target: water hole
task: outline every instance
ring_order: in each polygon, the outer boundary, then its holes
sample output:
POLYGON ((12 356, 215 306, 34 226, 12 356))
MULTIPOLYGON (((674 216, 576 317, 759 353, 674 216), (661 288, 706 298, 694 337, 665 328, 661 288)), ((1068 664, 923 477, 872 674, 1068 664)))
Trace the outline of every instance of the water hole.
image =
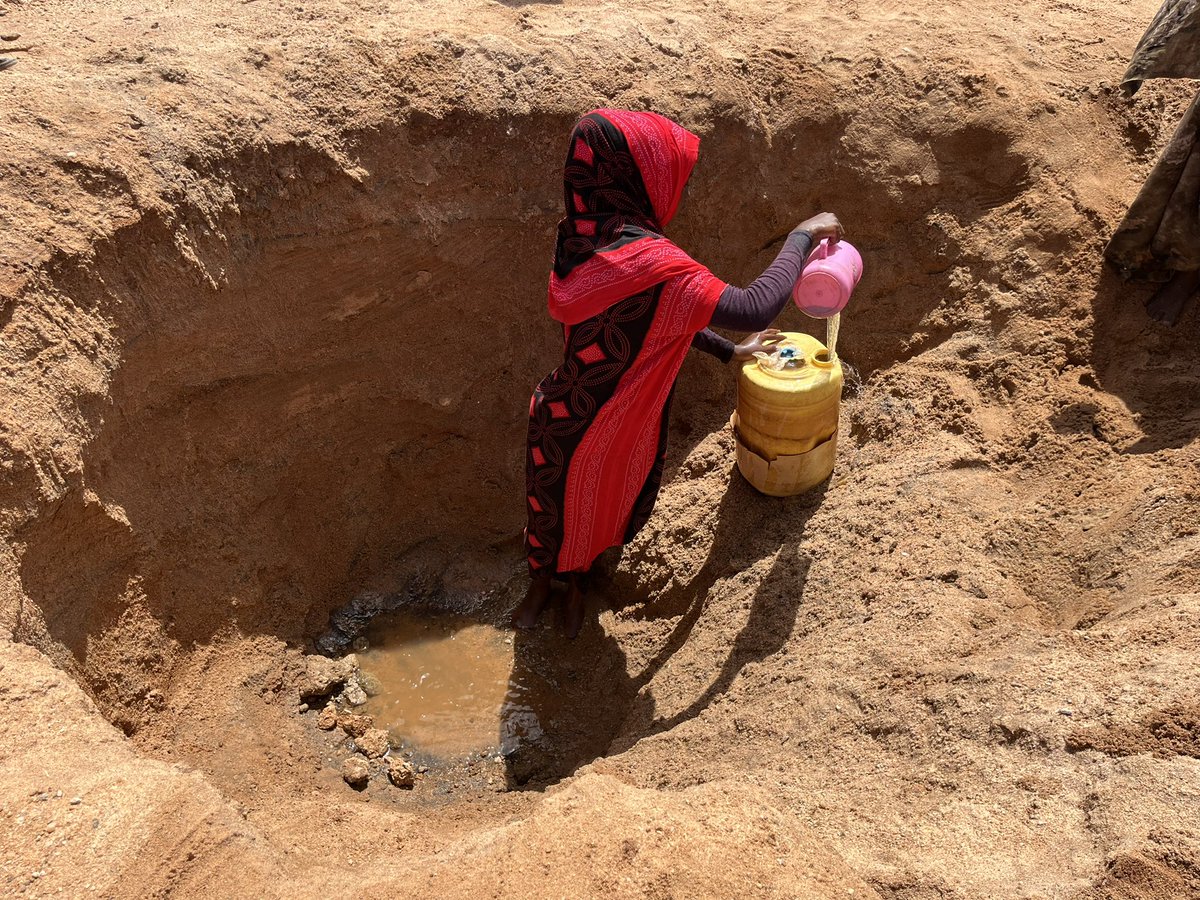
MULTIPOLYGON (((544 313, 545 254, 507 252, 526 241, 551 246, 561 203, 557 185, 569 115, 536 114, 509 120, 464 114, 399 124, 357 144, 354 172, 323 152, 291 144, 198 161, 196 173, 234 192, 220 215, 183 205, 170 220, 150 215, 124 228, 86 263, 50 272, 54 290, 22 303, 4 331, 25 410, 55 409, 55 421, 74 423, 68 471, 47 503, 45 475, 64 467, 50 438, 28 451, 17 448, 5 477, 5 509, 20 510, 16 637, 42 651, 85 687, 104 715, 128 735, 170 733, 191 686, 176 679, 193 653, 233 635, 301 646, 321 630, 339 599, 404 578, 426 554, 441 557, 425 567, 474 592, 519 555, 529 388, 562 354, 544 313), (98 376, 53 396, 35 361, 62 353, 66 369, 98 376), (461 358, 488 364, 429 363, 429 328, 450 321, 461 358), (81 310, 94 310, 99 343, 91 350, 54 337, 81 310), (481 166, 478 147, 520 149, 522 166, 481 166)), ((731 280, 746 283, 765 266, 799 210, 827 203, 861 226, 858 246, 872 255, 877 280, 864 282, 856 298, 856 324, 837 347, 867 374, 898 359, 941 291, 939 260, 957 249, 946 242, 894 249, 888 225, 914 208, 870 191, 872 170, 846 162, 828 167, 819 198, 791 172, 833 156, 830 132, 806 120, 766 138, 732 118, 714 123, 674 233, 683 246, 731 280), (752 229, 728 225, 729 208, 739 208, 752 229)), ((505 748, 514 783, 548 784, 636 739, 656 711, 617 634, 593 628, 569 646, 549 629, 517 636, 503 663, 489 657, 451 721, 431 706, 457 691, 407 697, 402 723, 389 725, 415 746, 505 748)), ((727 421, 734 397, 728 373, 706 360, 690 359, 673 405, 672 454, 677 461, 727 421)), ((932 186, 906 198, 925 210, 951 198, 932 186)), ((398 641, 412 652, 432 653, 436 642, 398 641)), ((451 627, 453 649, 469 638, 463 628, 451 627)), ((335 657, 349 649, 317 643, 317 650, 335 657)))
MULTIPOLYGON (((54 292, 23 306, 6 331, 5 347, 28 347, 28 360, 68 349, 41 345, 78 309, 93 309, 104 324, 96 360, 78 359, 79 370, 105 372, 100 394, 82 386, 54 399, 33 366, 23 380, 23 409, 54 409, 82 435, 70 478, 46 504, 41 473, 57 470, 49 444, 6 474, 6 508, 33 510, 21 530, 19 639, 37 647, 85 686, 106 717, 132 735, 162 719, 161 703, 187 654, 224 634, 267 635, 298 645, 320 630, 337 598, 405 576, 410 556, 428 546, 512 556, 523 523, 524 443, 529 390, 562 353, 544 312, 545 253, 507 253, 521 241, 553 242, 563 138, 571 117, 538 114, 509 121, 464 114, 445 120, 418 119, 363 141, 355 150, 365 181, 323 152, 289 145, 207 161, 196 171, 232 189, 237 199, 215 221, 207 211, 182 207, 170 222, 151 215, 129 226, 85 265, 54 272, 54 292), (463 359, 486 359, 488 365, 428 364, 430 323, 452 321, 463 359), (519 148, 528 163, 515 167, 479 166, 478 146, 519 148), (428 160, 441 160, 436 179, 427 178, 428 160)), ((789 173, 831 153, 822 129, 799 123, 767 140, 735 120, 714 123, 675 232, 681 244, 730 279, 746 283, 769 262, 778 238, 794 225, 792 210, 815 208, 818 197, 789 173), (754 228, 730 231, 724 210, 737 207, 754 228)), ((889 248, 887 227, 901 206, 865 208, 870 172, 841 163, 827 171, 820 198, 863 226, 858 243, 892 279, 865 283, 856 298, 856 323, 838 346, 865 374, 896 359, 939 293, 926 274, 934 260, 889 248)), ((733 385, 720 367, 692 358, 673 404, 672 454, 678 459, 728 420, 733 385)), ((618 648, 606 644, 594 661, 627 691, 618 648)), ((558 718, 601 733, 579 744, 603 746, 611 731, 567 710, 558 718)), ((585 676, 562 672, 581 651, 541 665, 560 686, 585 676)), ((924 190, 914 201, 932 207, 938 192, 924 190)), ((578 702, 595 705, 597 698, 579 686, 578 702)), ((593 691, 608 706, 613 689, 593 691)))
POLYGON ((367 630, 368 649, 356 655, 362 670, 372 683, 372 693, 362 710, 373 717, 377 726, 388 730, 398 745, 437 757, 452 758, 495 749, 507 755, 541 738, 543 733, 530 694, 537 687, 520 678, 522 670, 514 667, 514 642, 512 634, 464 616, 427 616, 409 610, 380 615, 367 630))

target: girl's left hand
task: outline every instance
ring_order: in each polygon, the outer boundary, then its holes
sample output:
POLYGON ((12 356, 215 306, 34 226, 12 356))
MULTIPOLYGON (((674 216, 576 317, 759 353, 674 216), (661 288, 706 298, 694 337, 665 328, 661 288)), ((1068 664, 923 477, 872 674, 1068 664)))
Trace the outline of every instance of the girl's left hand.
POLYGON ((753 358, 755 352, 770 353, 774 345, 783 340, 780 330, 776 328, 770 328, 763 331, 750 335, 742 342, 735 346, 733 359, 737 361, 743 362, 753 358))

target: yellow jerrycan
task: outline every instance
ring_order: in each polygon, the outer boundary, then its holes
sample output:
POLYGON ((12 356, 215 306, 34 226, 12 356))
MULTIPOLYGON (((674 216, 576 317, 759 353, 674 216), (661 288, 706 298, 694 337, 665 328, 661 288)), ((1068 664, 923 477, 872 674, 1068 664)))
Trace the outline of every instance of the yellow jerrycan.
POLYGON ((762 493, 773 496, 791 496, 809 490, 831 476, 835 461, 840 397, 843 384, 842 364, 818 339, 803 333, 783 332, 773 355, 744 362, 739 375, 737 407, 732 417, 738 468, 749 483, 762 493))

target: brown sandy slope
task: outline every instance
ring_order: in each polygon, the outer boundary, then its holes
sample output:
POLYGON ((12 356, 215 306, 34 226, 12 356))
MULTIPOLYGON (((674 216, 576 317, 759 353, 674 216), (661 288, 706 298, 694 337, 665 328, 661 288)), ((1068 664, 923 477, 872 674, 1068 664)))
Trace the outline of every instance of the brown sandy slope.
POLYGON ((0 79, 0 624, 16 641, 0 641, 0 893, 30 896, 697 896, 1150 899, 1200 896, 1200 765, 1195 746, 1200 644, 1200 366, 1195 309, 1173 331, 1151 326, 1140 309, 1148 289, 1123 285, 1100 266, 1101 249, 1195 88, 1150 83, 1131 101, 1112 90, 1156 3, 670 3, 0 2, 0 53, 21 60, 0 79), (447 776, 407 793, 376 783, 359 795, 342 785, 329 739, 296 710, 302 651, 333 610, 360 589, 394 589, 419 575, 424 595, 498 611, 518 588, 524 414, 530 385, 554 363, 557 337, 542 308, 564 134, 577 113, 603 103, 659 109, 703 135, 702 158, 673 236, 729 281, 749 281, 800 217, 825 207, 841 214, 869 266, 838 348, 859 373, 845 399, 838 470, 822 492, 789 502, 758 497, 731 470, 731 374, 706 358, 688 361, 676 400, 668 481, 652 523, 601 581, 601 622, 570 648, 548 631, 518 639, 517 660, 552 659, 557 692, 540 712, 552 739, 505 770, 506 792, 447 776), (430 350, 449 331, 458 355, 430 350))

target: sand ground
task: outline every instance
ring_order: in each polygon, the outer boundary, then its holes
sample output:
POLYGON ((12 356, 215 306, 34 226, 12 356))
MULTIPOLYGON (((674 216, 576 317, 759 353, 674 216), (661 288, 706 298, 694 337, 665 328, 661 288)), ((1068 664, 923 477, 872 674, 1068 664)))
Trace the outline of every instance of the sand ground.
POLYGON ((1101 250, 1196 86, 1152 83, 1128 100, 1115 87, 1156 2, 655 2, 78 2, 0 0, 0 53, 20 60, 0 77, 0 660, 0 894, 31 896, 357 896, 1054 898, 1148 900, 1200 896, 1200 355, 1196 309, 1169 330, 1144 317, 1148 287, 1124 284, 1101 264, 1101 250), (666 486, 651 525, 606 569, 597 624, 569 647, 549 629, 518 639, 517 662, 555 678, 542 718, 553 741, 496 780, 435 773, 411 793, 376 782, 359 795, 342 784, 331 739, 298 711, 297 680, 329 613, 362 590, 406 590, 499 615, 518 585, 524 415, 530 386, 554 364, 557 337, 543 310, 564 136, 578 113, 602 104, 658 109, 703 136, 701 161, 672 236, 729 282, 749 282, 795 222, 823 208, 840 214, 868 269, 843 326, 840 353, 856 369, 844 399, 838 468, 823 490, 788 502, 759 497, 732 470, 732 371, 691 359, 680 376, 666 486))

